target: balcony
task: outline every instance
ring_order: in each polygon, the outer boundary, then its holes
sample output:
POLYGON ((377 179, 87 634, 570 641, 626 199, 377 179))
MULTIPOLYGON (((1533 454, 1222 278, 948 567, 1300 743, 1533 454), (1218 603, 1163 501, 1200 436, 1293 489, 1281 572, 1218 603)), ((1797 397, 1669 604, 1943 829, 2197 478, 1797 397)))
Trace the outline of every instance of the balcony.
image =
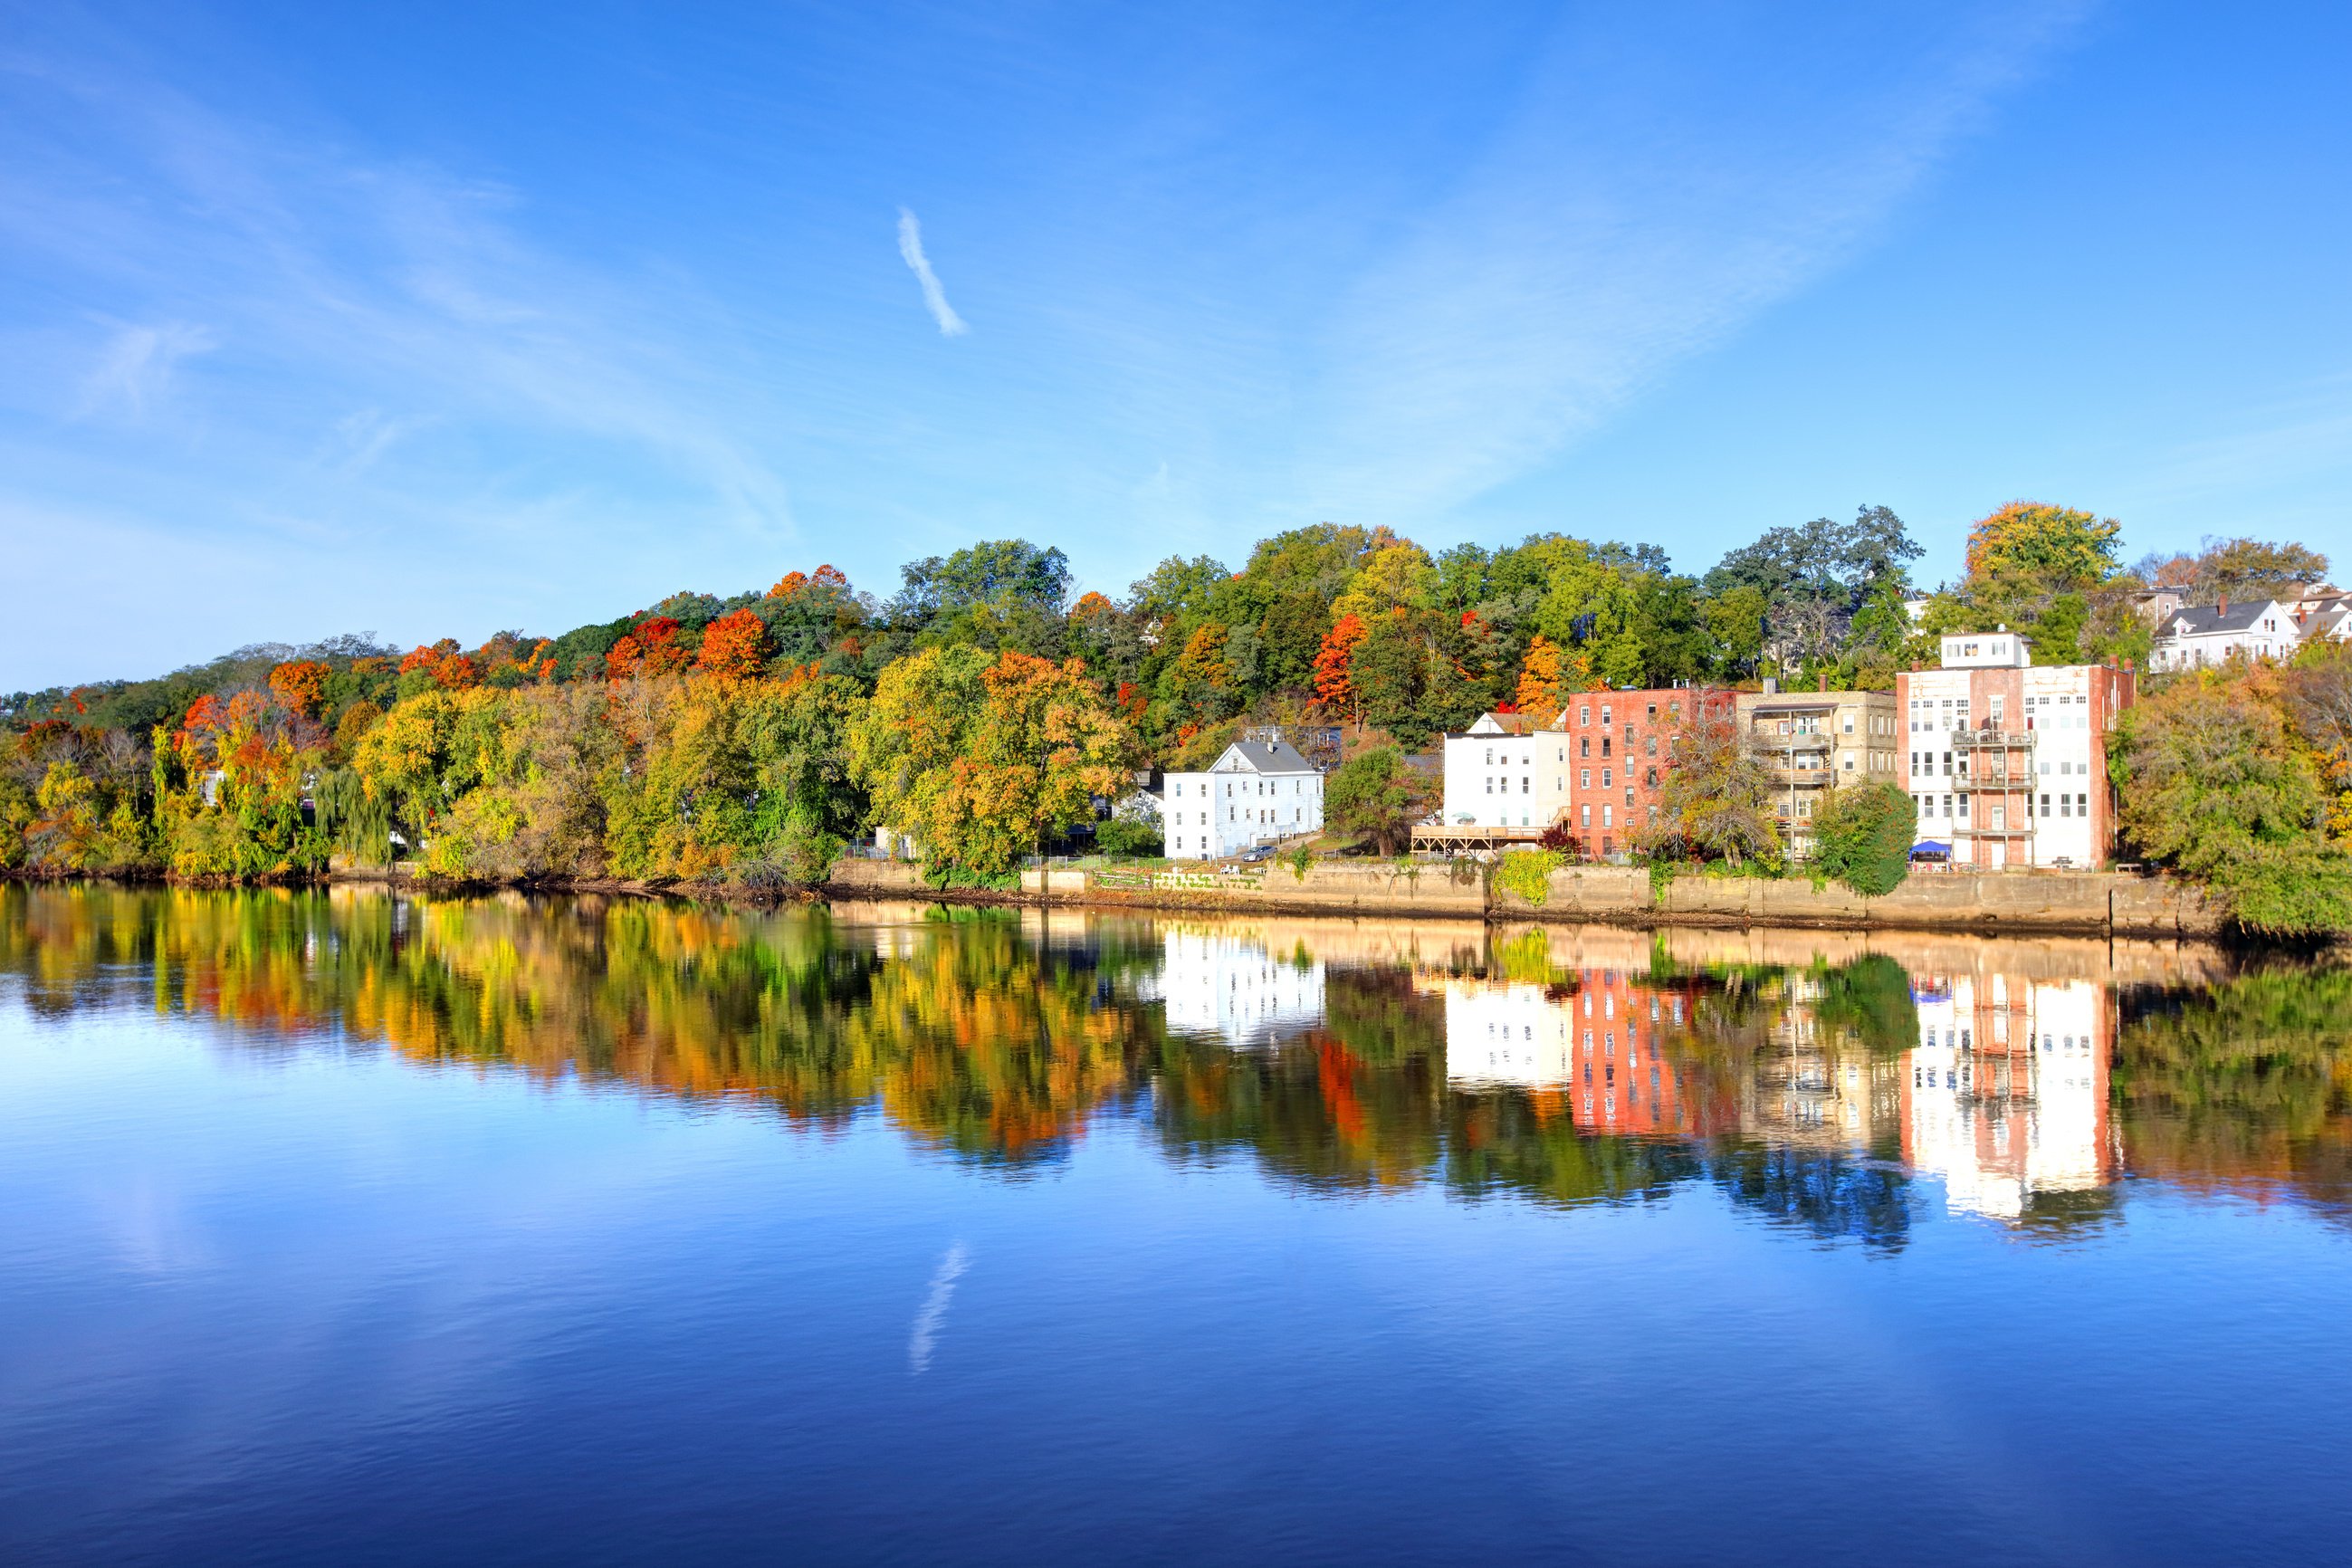
POLYGON ((1956 730, 1948 733, 1948 741, 1953 749, 1963 751, 2032 748, 2035 737, 2032 731, 2009 731, 1988 729, 1956 730))

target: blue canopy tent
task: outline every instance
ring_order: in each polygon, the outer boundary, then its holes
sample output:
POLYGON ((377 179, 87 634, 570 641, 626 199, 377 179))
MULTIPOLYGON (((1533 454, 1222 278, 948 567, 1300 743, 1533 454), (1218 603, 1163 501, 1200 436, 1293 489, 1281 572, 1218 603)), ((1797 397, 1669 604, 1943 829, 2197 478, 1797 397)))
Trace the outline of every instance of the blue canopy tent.
POLYGON ((1909 858, 1913 860, 1948 860, 1950 856, 1950 845, 1945 842, 1924 840, 1915 843, 1909 852, 1909 858))

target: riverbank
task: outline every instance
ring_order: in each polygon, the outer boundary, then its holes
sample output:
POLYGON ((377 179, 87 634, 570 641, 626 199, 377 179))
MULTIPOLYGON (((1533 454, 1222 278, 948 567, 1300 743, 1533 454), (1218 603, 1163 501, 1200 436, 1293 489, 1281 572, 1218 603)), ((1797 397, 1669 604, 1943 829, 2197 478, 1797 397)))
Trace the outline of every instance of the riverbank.
POLYGON ((1646 869, 1612 867, 1559 868, 1551 874, 1540 903, 1520 897, 1473 870, 1458 872, 1443 864, 1318 860, 1300 872, 1277 864, 1231 874, 1205 869, 1159 871, 1046 868, 1024 872, 1018 891, 937 893, 923 883, 918 865, 851 859, 837 866, 823 890, 831 897, 889 899, 930 898, 963 902, 1384 917, 1441 917, 1633 927, 1765 927, 2217 940, 2228 934, 2227 923, 2198 889, 2169 878, 2107 872, 1937 873, 1910 878, 1888 896, 1868 899, 1835 883, 1687 875, 1654 884, 1646 869))
MULTIPOLYGON (((1866 898, 1833 882, 1686 875, 1654 883, 1643 868, 1563 867, 1551 873, 1539 902, 1496 885, 1475 867, 1419 862, 1321 860, 1298 872, 1286 865, 1261 865, 1243 870, 1055 867, 1024 870, 1013 889, 931 889, 919 864, 850 858, 838 863, 825 883, 791 889, 784 897, 1364 918, 1422 918, 1650 928, 1783 929, 2220 941, 2232 929, 2199 889, 2172 878, 2109 872, 1939 873, 1914 876, 1885 897, 1866 898)), ((531 882, 523 890, 647 897, 688 897, 748 904, 775 903, 780 899, 710 886, 598 879, 531 882)), ((321 881, 432 887, 400 871, 339 867, 321 881)), ((492 890, 497 884, 437 883, 450 891, 492 890)))

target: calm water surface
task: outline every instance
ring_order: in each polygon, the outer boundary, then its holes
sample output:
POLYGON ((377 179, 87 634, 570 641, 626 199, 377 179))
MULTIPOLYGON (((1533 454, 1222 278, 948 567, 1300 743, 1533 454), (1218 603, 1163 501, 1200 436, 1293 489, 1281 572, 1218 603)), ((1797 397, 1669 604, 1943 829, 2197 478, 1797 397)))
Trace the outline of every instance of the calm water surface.
POLYGON ((1636 933, 1328 921, 1221 922, 846 906, 762 915, 633 902, 0 889, 0 1560, 10 1563, 823 1562, 2337 1563, 2352 1555, 2352 972, 2189 948, 1761 933, 1636 933))

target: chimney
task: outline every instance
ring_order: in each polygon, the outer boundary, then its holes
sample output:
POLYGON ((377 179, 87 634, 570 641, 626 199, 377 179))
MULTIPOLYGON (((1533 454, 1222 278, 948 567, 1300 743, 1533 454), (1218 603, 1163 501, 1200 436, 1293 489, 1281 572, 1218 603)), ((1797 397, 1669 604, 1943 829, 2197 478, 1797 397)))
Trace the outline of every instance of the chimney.
POLYGON ((2219 597, 2217 607, 2217 616, 2225 616, 2229 608, 2229 600, 2226 593, 2222 593, 2219 597))
POLYGON ((1820 677, 1819 691, 1825 694, 1829 689, 1826 673, 1822 673, 1820 677))
POLYGON ((1763 678, 1762 684, 1762 695, 1768 696, 1776 695, 1779 688, 1778 678, 1763 678))

